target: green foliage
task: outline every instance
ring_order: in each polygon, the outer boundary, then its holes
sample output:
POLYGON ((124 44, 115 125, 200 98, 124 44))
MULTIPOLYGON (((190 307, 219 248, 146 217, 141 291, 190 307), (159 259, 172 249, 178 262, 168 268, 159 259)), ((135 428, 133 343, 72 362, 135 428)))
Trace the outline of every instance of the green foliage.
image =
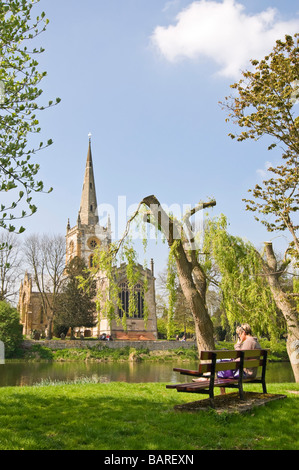
POLYGON ((88 278, 86 266, 83 260, 78 257, 74 257, 66 267, 66 272, 67 276, 62 291, 57 298, 55 305, 56 314, 55 315, 55 328, 60 327, 65 327, 67 331, 70 328, 86 326, 87 327, 92 327, 96 325, 94 317, 96 310, 96 305, 93 299, 96 292, 95 285, 91 283, 88 290, 79 289, 79 277, 88 278))
POLYGON ((176 277, 175 249, 175 245, 173 245, 169 252, 168 260, 167 279, 166 287, 168 291, 168 309, 167 314, 168 318, 167 327, 167 339, 173 338, 174 334, 174 321, 175 306, 177 298, 177 292, 175 283, 176 277))
MULTIPOLYGON (((299 99, 299 34, 295 34, 294 37, 286 36, 284 41, 279 40, 271 53, 261 61, 253 60, 254 71, 243 71, 243 79, 231 86, 236 92, 233 96, 227 97, 224 105, 229 111, 229 118, 243 130, 237 137, 238 142, 250 139, 256 140, 263 136, 268 136, 273 140, 267 149, 271 150, 278 145, 283 151, 281 163, 275 167, 271 166, 267 169, 270 177, 260 185, 258 184, 250 191, 254 199, 243 199, 247 203, 246 209, 254 212, 256 220, 261 221, 270 232, 287 230, 291 233, 293 240, 290 245, 290 252, 299 259, 299 243, 296 235, 299 225, 295 221, 295 214, 299 207, 299 194, 298 190, 299 176, 298 164, 299 146, 299 119, 295 106, 299 99)), ((230 135, 232 139, 236 137, 235 133, 230 135)))
POLYGON ((218 266, 221 274, 221 277, 219 285, 223 296, 222 305, 226 313, 231 328, 234 328, 236 323, 250 323, 256 335, 266 331, 273 337, 277 337, 279 333, 276 320, 276 307, 268 284, 262 274, 262 268, 260 259, 251 243, 235 236, 230 235, 227 231, 227 219, 222 215, 218 218, 209 220, 206 225, 205 242, 205 247, 204 251, 210 251, 218 266))
POLYGON ((102 317, 107 318, 110 324, 114 319, 119 325, 121 321, 124 330, 127 330, 127 313, 130 318, 137 314, 137 291, 136 286, 139 282, 143 285, 142 294, 144 303, 143 318, 146 327, 148 316, 148 307, 145 296, 148 289, 148 280, 146 275, 141 279, 140 271, 137 266, 138 262, 137 255, 129 236, 121 245, 116 243, 111 243, 107 249, 98 248, 94 251, 93 262, 93 267, 89 269, 89 277, 78 276, 80 282, 79 286, 84 289, 89 289, 96 275, 100 274, 100 282, 101 286, 98 290, 97 295, 97 310, 102 317), (120 277, 125 275, 129 292, 129 305, 128 312, 124 312, 120 296, 121 288, 119 287, 120 277), (118 316, 118 311, 122 311, 122 317, 118 316), (118 267, 119 262, 123 264, 118 267))
POLYGON ((40 360, 50 361, 53 360, 54 356, 54 351, 49 348, 46 347, 41 344, 34 344, 30 349, 30 351, 26 352, 26 359, 29 360, 35 359, 40 360))
MULTIPOLYGON (((46 72, 39 72, 37 58, 44 50, 29 45, 39 34, 44 31, 48 22, 44 12, 34 20, 32 20, 32 8, 39 0, 32 1, 18 0, 0 0, 0 109, 1 113, 0 164, 0 191, 7 193, 0 207, 0 226, 12 231, 16 228, 8 222, 14 219, 26 217, 35 213, 37 209, 32 200, 31 192, 40 192, 44 190, 44 183, 35 179, 39 169, 39 165, 31 160, 39 150, 53 144, 50 138, 45 145, 42 141, 36 149, 28 149, 28 142, 30 134, 38 134, 41 130, 37 117, 37 113, 46 108, 38 102, 43 91, 39 87, 40 83, 46 75, 46 72), (21 201, 27 205, 28 209, 20 211, 19 215, 15 216, 15 210, 21 201)), ((46 107, 54 106, 52 100, 46 107)), ((22 226, 18 232, 25 231, 22 226)), ((55 105, 61 100, 57 99, 55 105)))
POLYGON ((3 301, 0 301, 0 341, 4 342, 5 348, 5 357, 10 358, 18 349, 23 339, 22 334, 22 326, 20 323, 20 319, 19 314, 16 309, 12 307, 7 303, 3 301))

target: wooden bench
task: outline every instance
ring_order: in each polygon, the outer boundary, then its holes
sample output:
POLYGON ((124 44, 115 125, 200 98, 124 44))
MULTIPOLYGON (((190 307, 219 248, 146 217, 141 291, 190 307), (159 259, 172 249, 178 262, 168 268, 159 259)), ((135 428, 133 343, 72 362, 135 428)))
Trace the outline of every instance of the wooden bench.
POLYGON ((199 382, 172 384, 167 385, 166 388, 171 389, 177 389, 178 392, 208 394, 210 399, 211 406, 214 407, 214 387, 219 387, 223 389, 228 388, 238 388, 240 400, 244 400, 243 383, 262 383, 263 393, 267 393, 265 380, 267 357, 267 350, 262 350, 256 349, 254 350, 228 350, 202 351, 200 355, 200 362, 198 370, 193 370, 174 368, 173 370, 182 374, 195 377, 203 377, 207 379, 199 382), (244 368, 257 368, 262 366, 262 372, 260 377, 243 377, 244 368), (217 371, 239 370, 238 377, 232 378, 217 378, 217 371), (204 377, 204 374, 209 374, 209 377, 204 377), (220 362, 223 360, 230 360, 227 362, 220 362))

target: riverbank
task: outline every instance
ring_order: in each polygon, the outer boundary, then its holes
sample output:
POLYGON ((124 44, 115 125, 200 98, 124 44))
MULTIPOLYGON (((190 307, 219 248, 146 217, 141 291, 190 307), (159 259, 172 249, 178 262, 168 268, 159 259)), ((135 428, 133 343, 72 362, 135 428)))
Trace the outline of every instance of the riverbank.
MULTIPOLYGON (((175 410, 173 406, 190 402, 197 399, 192 396, 167 389, 163 383, 134 384, 114 382, 107 384, 82 383, 78 384, 52 384, 28 387, 6 387, 0 390, 0 450, 102 450, 106 451, 141 450, 152 452, 159 450, 175 451, 188 450, 298 450, 298 441, 295 436, 299 409, 298 384, 270 384, 267 392, 271 394, 286 394, 287 398, 269 403, 243 414, 238 413, 218 415, 214 410, 192 412, 175 410)), ((260 392, 260 385, 246 385, 246 391, 260 392)))
MULTIPOLYGON (((164 361, 183 361, 198 360, 198 352, 195 343, 190 341, 183 342, 175 341, 143 341, 139 342, 111 341, 74 340, 62 341, 58 340, 44 341, 30 341, 28 340, 23 342, 22 347, 15 356, 14 360, 38 361, 42 360, 55 361, 164 361)), ((269 341, 261 340, 261 346, 270 350, 269 357, 269 361, 288 361, 285 343, 282 342, 271 345, 269 341)), ((233 343, 225 342, 219 342, 216 346, 217 349, 234 349, 233 343)))

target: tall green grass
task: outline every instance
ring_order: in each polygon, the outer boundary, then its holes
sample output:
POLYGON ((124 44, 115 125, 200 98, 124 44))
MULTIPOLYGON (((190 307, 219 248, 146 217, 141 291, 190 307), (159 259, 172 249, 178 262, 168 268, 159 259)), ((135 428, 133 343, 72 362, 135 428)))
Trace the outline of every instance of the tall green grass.
MULTIPOLYGON (((298 384, 268 384, 268 393, 287 393, 286 399, 273 402, 244 414, 227 414, 219 415, 213 410, 195 413, 174 411, 174 405, 199 399, 201 397, 166 389, 165 384, 157 383, 133 384, 117 382, 106 384, 89 383, 83 379, 80 383, 72 384, 48 382, 41 386, 21 387, 5 387, 0 389, 0 450, 7 450, 96 450, 189 450, 212 449, 291 449, 298 450, 298 422, 299 400, 298 395, 289 391, 299 391, 298 384)), ((245 390, 260 391, 260 385, 248 385, 245 390)))

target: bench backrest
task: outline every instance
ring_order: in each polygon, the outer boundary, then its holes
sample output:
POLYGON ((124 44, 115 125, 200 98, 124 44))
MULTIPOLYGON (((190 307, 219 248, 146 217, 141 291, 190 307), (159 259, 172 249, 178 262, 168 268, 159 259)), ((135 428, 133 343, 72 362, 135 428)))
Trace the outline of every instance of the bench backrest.
POLYGON ((208 361, 205 363, 199 363, 199 373, 224 371, 227 370, 236 370, 242 368, 254 368, 266 365, 267 354, 267 350, 256 349, 254 350, 225 350, 205 351, 201 351, 200 358, 201 361, 208 361), (226 361, 220 362, 220 360, 228 360, 226 361))

